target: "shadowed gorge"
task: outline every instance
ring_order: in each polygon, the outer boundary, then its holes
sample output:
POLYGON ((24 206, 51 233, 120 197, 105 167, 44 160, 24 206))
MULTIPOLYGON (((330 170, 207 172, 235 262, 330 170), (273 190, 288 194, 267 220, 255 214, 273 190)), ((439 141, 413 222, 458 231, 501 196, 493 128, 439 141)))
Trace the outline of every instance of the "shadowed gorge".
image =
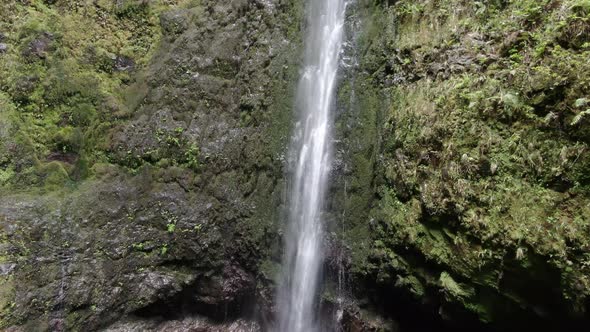
POLYGON ((584 331, 590 320, 590 122, 590 2, 586 0, 349 0, 7 0, 0 2, 0 331, 481 331, 584 331))

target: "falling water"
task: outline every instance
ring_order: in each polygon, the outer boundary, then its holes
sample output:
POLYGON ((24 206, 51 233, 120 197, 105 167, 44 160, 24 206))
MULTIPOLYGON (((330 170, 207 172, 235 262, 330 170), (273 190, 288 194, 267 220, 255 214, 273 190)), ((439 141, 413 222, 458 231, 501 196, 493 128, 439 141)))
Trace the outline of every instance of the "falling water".
POLYGON ((321 216, 331 160, 330 147, 331 138, 330 131, 332 117, 330 112, 334 103, 334 95, 340 55, 342 48, 346 0, 308 0, 309 20, 310 25, 306 42, 305 64, 298 91, 297 107, 300 112, 300 120, 296 126, 291 151, 293 163, 293 177, 291 181, 289 220, 289 229, 285 239, 286 245, 283 284, 278 296, 279 314, 279 331, 290 332, 311 332, 317 330, 316 300, 322 257, 322 227, 321 216))

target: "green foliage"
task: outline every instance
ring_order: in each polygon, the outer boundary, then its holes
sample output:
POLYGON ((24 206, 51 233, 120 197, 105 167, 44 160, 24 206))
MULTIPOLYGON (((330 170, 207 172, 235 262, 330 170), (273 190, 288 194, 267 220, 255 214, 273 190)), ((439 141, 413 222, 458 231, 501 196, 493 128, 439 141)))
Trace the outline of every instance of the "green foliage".
MULTIPOLYGON (((56 186, 43 186, 53 177, 45 175, 45 164, 53 162, 61 163, 69 178, 76 182, 92 175, 90 171, 94 163, 108 162, 108 134, 129 111, 125 104, 127 87, 134 81, 133 73, 116 70, 116 61, 119 56, 132 59, 139 72, 148 63, 161 35, 159 19, 160 12, 185 4, 185 0, 162 1, 127 0, 117 1, 100 0, 93 4, 82 2, 59 2, 51 4, 36 0, 31 2, 5 1, 0 4, 0 31, 7 36, 8 53, 0 55, 0 83, 1 103, 15 106, 9 118, 15 135, 6 144, 19 144, 21 150, 0 151, 5 161, 0 160, 1 186, 8 188, 23 188, 47 190, 56 186)), ((197 149, 187 149, 188 168, 198 168, 197 149)))
POLYGON ((454 300, 463 300, 470 297, 474 296, 474 290, 470 289, 465 289, 465 286, 458 283, 451 277, 449 273, 445 272, 442 272, 439 279, 442 288, 446 296, 448 296, 454 300))
POLYGON ((574 104, 574 107, 579 108, 586 106, 590 103, 588 99, 586 98, 580 98, 576 100, 574 104))
POLYGON ((184 134, 184 128, 176 128, 171 131, 159 129, 155 132, 155 137, 158 144, 156 148, 146 151, 139 151, 131 150, 127 151, 123 157, 118 156, 116 161, 134 170, 138 169, 143 165, 147 163, 153 164, 164 168, 172 166, 185 168, 197 172, 200 170, 200 149, 196 144, 190 141, 188 136, 184 134))
POLYGON ((165 209, 162 213, 162 217, 165 219, 166 223, 166 230, 169 234, 173 234, 175 231, 177 226, 178 220, 177 216, 170 212, 166 210, 165 209))
POLYGON ((115 5, 114 13, 120 17, 135 17, 143 15, 147 15, 149 11, 149 1, 143 0, 116 0, 115 5))
POLYGON ((414 3, 402 2, 397 6, 396 11, 397 15, 400 17, 409 19, 410 18, 415 17, 424 13, 426 5, 421 3, 414 3))
POLYGON ((195 171, 199 171, 199 149, 195 144, 191 144, 188 148, 184 154, 184 164, 189 168, 195 171))
POLYGON ((396 13, 393 19, 381 21, 377 30, 385 32, 385 36, 375 40, 369 52, 372 83, 386 87, 391 101, 389 111, 381 123, 382 147, 376 176, 378 201, 372 213, 370 262, 361 266, 365 274, 373 275, 378 282, 404 288, 413 294, 421 292, 410 280, 419 280, 424 293, 442 294, 444 301, 476 313, 484 322, 496 319, 506 309, 502 302, 528 306, 538 300, 522 289, 499 286, 503 279, 524 278, 559 289, 552 299, 574 313, 590 295, 590 286, 583 274, 587 271, 587 252, 590 247, 589 200, 590 136, 588 129, 590 78, 581 74, 590 71, 588 44, 588 1, 476 1, 460 3, 453 1, 399 1, 386 9, 396 13), (546 272, 552 268, 560 272, 562 278, 555 278, 546 272), (496 293, 493 299, 481 296, 496 293), (393 275, 402 276, 397 282, 393 275))

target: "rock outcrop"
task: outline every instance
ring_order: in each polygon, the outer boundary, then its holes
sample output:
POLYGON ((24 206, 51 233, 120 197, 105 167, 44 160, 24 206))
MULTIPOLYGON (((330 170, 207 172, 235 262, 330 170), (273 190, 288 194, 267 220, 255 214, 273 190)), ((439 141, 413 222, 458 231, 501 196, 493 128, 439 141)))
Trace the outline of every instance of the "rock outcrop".
MULTIPOLYGON (((181 0, 15 1, 0 2, 0 330, 16 331, 263 331, 272 325, 275 285, 279 268, 285 189, 285 151, 291 131, 293 98, 302 54, 303 0, 181 0)), ((558 330, 588 322, 590 306, 590 164, 588 123, 590 111, 590 7, 586 0, 460 1, 358 1, 350 3, 336 118, 332 182, 326 215, 325 281, 319 309, 328 324, 339 324, 346 331, 558 330)))
POLYGON ((251 323, 220 324, 224 319, 257 318, 255 309, 245 313, 243 307, 256 307, 259 288, 259 266, 270 257, 276 247, 283 178, 283 155, 291 123, 291 100, 299 55, 300 4, 286 1, 207 1, 178 3, 169 8, 149 2, 129 1, 79 5, 58 1, 45 9, 52 15, 62 14, 57 23, 19 2, 3 3, 2 12, 31 10, 28 25, 9 24, 0 28, 22 29, 21 35, 12 32, 10 42, 22 45, 22 52, 7 53, 0 68, 11 75, 2 75, 0 182, 3 187, 0 209, 0 329, 54 331, 98 330, 125 317, 162 317, 158 320, 117 325, 110 330, 255 330, 251 323), (75 31, 61 30, 70 20, 115 32, 124 24, 134 29, 134 43, 150 42, 144 53, 94 43, 77 45, 75 31), (42 127, 36 134, 29 128, 42 127))
MULTIPOLYGON (((540 330, 551 330, 586 321, 590 308, 587 258, 590 241, 588 230, 590 217, 587 169, 590 165, 584 112, 589 91, 588 78, 578 74, 588 70, 589 45, 586 41, 590 8, 587 3, 576 1, 486 1, 462 2, 428 1, 388 1, 371 9, 368 26, 359 40, 365 43, 360 61, 362 85, 378 89, 377 98, 367 98, 366 89, 356 90, 358 99, 374 105, 383 100, 377 123, 378 150, 373 158, 367 149, 364 160, 357 158, 348 169, 373 165, 368 174, 375 198, 362 209, 365 216, 351 221, 345 228, 357 230, 343 240, 353 260, 350 269, 357 278, 352 283, 358 286, 363 280, 369 284, 359 293, 392 312, 407 312, 386 298, 413 299, 417 305, 450 326, 481 326, 479 322, 503 330, 515 330, 523 326, 540 330)), ((362 193, 350 188, 343 201, 362 202, 362 193)), ((342 180, 352 188, 359 183, 358 176, 348 175, 342 180)), ((360 126, 370 133, 376 122, 372 121, 360 126)))

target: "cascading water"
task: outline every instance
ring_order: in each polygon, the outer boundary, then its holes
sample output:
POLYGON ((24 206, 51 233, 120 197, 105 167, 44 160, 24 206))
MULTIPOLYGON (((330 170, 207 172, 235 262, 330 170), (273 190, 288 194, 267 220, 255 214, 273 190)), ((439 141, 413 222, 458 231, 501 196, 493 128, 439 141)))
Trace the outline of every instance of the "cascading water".
POLYGON ((310 24, 306 43, 305 64, 299 87, 296 107, 300 112, 300 120, 296 126, 291 149, 293 176, 291 180, 289 219, 289 228, 285 238, 286 245, 283 282, 278 298, 279 312, 279 332, 311 332, 317 330, 316 299, 322 259, 322 229, 321 216, 331 160, 330 146, 331 140, 330 128, 332 119, 331 110, 333 105, 340 55, 342 48, 346 4, 346 0, 308 0, 309 20, 310 24))

